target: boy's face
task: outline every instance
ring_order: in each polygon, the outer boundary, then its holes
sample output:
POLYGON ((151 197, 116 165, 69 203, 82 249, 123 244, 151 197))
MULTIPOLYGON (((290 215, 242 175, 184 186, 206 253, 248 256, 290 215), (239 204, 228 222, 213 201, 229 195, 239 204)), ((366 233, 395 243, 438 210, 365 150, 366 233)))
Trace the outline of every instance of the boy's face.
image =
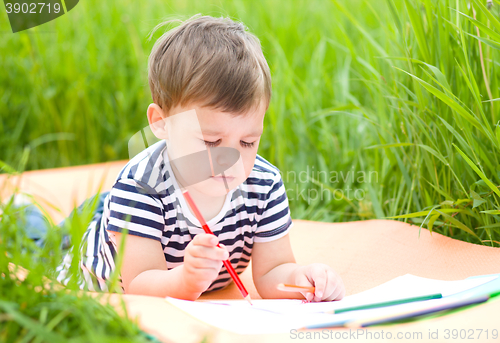
MULTIPOLYGON (((193 189, 206 195, 215 197, 225 195, 228 189, 233 189, 247 179, 253 167, 263 129, 263 123, 265 112, 265 106, 263 102, 261 105, 242 115, 234 115, 224 112, 194 105, 173 108, 170 112, 170 116, 166 118, 166 131, 167 151, 171 161, 197 152, 209 150, 216 147, 229 147, 239 151, 239 159, 226 170, 224 172, 226 184, 221 174, 207 177, 204 181, 188 186, 187 189, 193 189)), ((229 155, 217 156, 217 163, 223 164, 232 159, 229 155)), ((182 175, 176 175, 178 181, 182 182, 182 175)))

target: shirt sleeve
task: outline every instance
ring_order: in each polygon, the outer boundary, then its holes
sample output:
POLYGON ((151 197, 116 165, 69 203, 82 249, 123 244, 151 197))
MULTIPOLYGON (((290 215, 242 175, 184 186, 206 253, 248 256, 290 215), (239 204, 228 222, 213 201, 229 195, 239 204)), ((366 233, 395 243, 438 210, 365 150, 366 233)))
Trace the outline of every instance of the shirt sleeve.
POLYGON ((147 191, 138 181, 131 179, 119 179, 110 191, 109 210, 109 220, 106 228, 108 231, 121 232, 127 228, 129 234, 161 241, 162 234, 165 226, 165 220, 163 202, 148 189, 147 191))
POLYGON ((291 218, 288 201, 285 188, 281 177, 278 173, 268 193, 265 203, 263 211, 258 221, 257 227, 254 238, 254 242, 269 242, 280 238, 286 235, 293 224, 291 218))

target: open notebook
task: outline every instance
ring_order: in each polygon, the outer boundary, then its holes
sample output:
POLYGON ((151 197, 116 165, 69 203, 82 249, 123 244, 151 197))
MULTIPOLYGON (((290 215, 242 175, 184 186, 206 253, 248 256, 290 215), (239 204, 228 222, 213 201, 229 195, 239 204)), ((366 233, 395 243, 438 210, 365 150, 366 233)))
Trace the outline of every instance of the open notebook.
POLYGON ((307 327, 340 326, 365 318, 369 318, 381 314, 393 313, 425 307, 436 308, 450 302, 454 299, 461 299, 484 294, 489 295, 500 291, 500 280, 499 275, 489 275, 473 277, 462 280, 452 281, 435 280, 407 274, 398 277, 383 284, 363 292, 345 297, 339 301, 314 303, 305 303, 300 300, 253 300, 254 306, 250 305, 244 300, 199 301, 193 302, 166 297, 166 300, 194 317, 215 327, 242 334, 256 334, 288 332, 292 329, 307 327), (407 298, 435 293, 441 293, 443 298, 371 309, 352 311, 335 314, 327 313, 342 308, 407 298))

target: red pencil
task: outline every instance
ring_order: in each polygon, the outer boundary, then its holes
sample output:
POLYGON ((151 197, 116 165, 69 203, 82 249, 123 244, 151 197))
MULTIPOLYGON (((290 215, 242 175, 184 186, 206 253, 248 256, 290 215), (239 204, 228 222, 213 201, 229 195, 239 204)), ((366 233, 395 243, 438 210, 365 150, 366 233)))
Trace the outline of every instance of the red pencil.
MULTIPOLYGON (((252 305, 251 299, 249 294, 245 288, 234 268, 232 266, 229 260, 224 260, 223 263, 236 285, 240 291, 245 300, 246 300, 252 305)), ((183 190, 183 194, 194 213, 201 225, 204 231, 209 234, 213 234, 213 232, 211 231, 187 190, 183 190)))

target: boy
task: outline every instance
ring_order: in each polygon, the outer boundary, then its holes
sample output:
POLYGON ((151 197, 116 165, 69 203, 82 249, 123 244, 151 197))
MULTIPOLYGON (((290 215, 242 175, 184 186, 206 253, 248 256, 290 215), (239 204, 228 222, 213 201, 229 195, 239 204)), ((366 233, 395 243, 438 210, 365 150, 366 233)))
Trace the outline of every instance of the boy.
MULTIPOLYGON (((106 281, 115 267, 114 260, 117 251, 123 250, 124 258, 121 270, 122 289, 127 293, 195 300, 204 292, 224 288, 232 281, 227 272, 221 262, 228 258, 239 274, 245 269, 252 257, 253 280, 262 298, 289 298, 291 294, 276 290, 277 284, 284 283, 315 287, 315 293, 303 294, 307 301, 341 300, 345 293, 341 278, 326 264, 296 265, 288 235, 292 223, 285 190, 278 169, 257 154, 265 114, 271 98, 271 81, 269 68, 261 50, 259 40, 247 31, 243 25, 228 19, 203 16, 192 18, 166 33, 156 42, 149 60, 149 82, 154 103, 148 107, 147 116, 152 131, 161 140, 133 158, 122 170, 109 194, 104 200, 102 213, 96 214, 84 237, 81 268, 84 276, 80 286, 92 289, 107 290, 106 281), (186 168, 177 162, 195 154, 223 148, 236 152, 236 161, 230 161, 232 154, 219 154, 217 161, 225 170, 195 183, 186 180, 186 172, 196 170, 196 159, 186 168), (182 195, 182 189, 187 189, 215 235, 205 234, 182 195), (120 246, 123 229, 129 230, 124 246, 120 246)), ((58 279, 63 282, 67 274, 63 269, 58 279)), ((291 295, 300 298, 301 294, 291 295)))

